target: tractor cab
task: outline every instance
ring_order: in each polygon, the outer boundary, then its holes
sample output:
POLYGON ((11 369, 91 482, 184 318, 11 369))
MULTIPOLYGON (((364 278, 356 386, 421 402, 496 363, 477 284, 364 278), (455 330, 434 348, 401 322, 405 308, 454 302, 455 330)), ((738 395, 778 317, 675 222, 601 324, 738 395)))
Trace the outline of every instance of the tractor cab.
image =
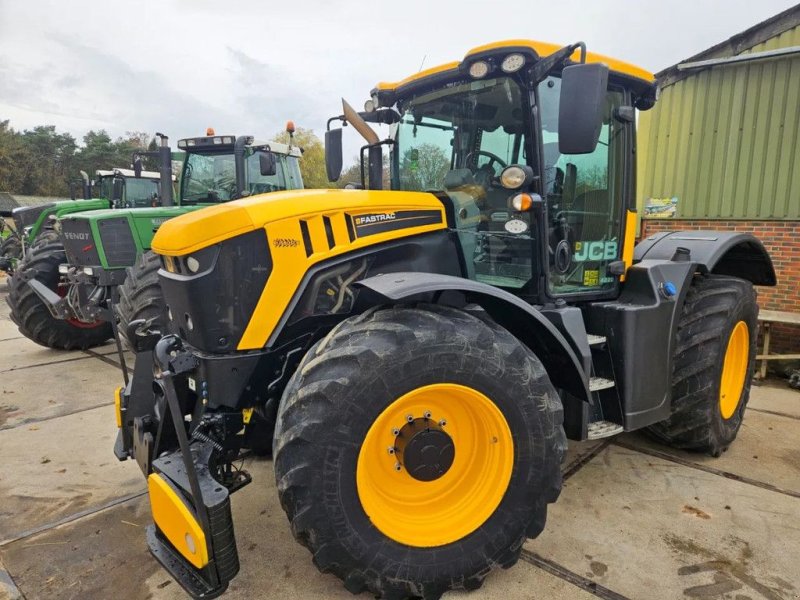
POLYGON ((252 195, 302 187, 298 160, 301 155, 300 147, 271 142, 257 141, 251 136, 215 136, 213 129, 209 129, 209 136, 178 140, 178 148, 187 153, 182 168, 180 195, 180 203, 184 205, 214 204, 252 195))
POLYGON ((142 171, 138 177, 132 169, 115 168, 110 170, 97 170, 94 185, 100 198, 109 199, 112 208, 137 208, 159 206, 161 202, 160 175, 157 171, 142 171))
MULTIPOLYGON (((618 294, 619 276, 624 273, 625 249, 633 250, 633 237, 624 245, 628 211, 634 210, 634 108, 648 109, 656 99, 653 75, 627 63, 586 52, 581 43, 563 48, 539 42, 515 41, 473 49, 464 60, 425 71, 397 83, 380 83, 374 88, 362 114, 351 111, 351 118, 391 125, 389 138, 366 147, 370 153, 388 146, 391 189, 433 192, 445 203, 460 241, 466 274, 471 279, 507 290, 532 302, 543 303, 559 298, 586 299, 611 298, 618 294)), ((368 187, 380 186, 383 178, 375 178, 368 187)))

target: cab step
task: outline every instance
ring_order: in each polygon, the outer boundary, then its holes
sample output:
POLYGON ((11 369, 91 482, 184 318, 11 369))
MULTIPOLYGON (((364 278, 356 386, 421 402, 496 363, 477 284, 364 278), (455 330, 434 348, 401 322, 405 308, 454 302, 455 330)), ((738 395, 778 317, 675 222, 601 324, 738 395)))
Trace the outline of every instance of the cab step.
POLYGON ((600 377, 591 377, 589 383, 589 388, 590 392, 595 392, 611 388, 615 386, 615 382, 613 380, 600 377))
POLYGON ((609 437, 617 434, 623 432, 623 426, 609 421, 595 421, 588 424, 587 433, 587 439, 592 440, 609 437))
POLYGON ((606 336, 590 334, 587 334, 587 339, 590 346, 603 345, 607 340, 606 336))

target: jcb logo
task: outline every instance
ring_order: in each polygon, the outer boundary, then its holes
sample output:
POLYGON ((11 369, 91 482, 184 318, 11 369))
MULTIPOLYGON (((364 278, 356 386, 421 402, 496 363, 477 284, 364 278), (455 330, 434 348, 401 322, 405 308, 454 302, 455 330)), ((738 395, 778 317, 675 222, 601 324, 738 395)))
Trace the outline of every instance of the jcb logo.
POLYGON ((617 257, 618 247, 617 241, 590 241, 586 242, 576 242, 575 249, 574 260, 578 262, 591 261, 612 260, 617 257))

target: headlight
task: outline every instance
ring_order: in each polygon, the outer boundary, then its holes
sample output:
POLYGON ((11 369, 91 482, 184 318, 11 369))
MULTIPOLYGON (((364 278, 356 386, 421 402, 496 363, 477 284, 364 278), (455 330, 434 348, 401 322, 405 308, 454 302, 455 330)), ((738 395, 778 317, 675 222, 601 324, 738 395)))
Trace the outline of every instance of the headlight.
POLYGON ((507 189, 517 189, 521 187, 526 183, 527 177, 527 173, 521 166, 512 165, 505 168, 500 175, 500 181, 503 187, 507 189))
POLYGON ((521 69, 525 64, 525 57, 519 53, 513 53, 505 57, 501 64, 501 70, 508 74, 513 73, 521 69))
POLYGON ((479 79, 485 77, 489 72, 489 64, 485 61, 477 61, 469 67, 469 73, 472 78, 479 79))
POLYGON ((83 270, 84 274, 88 276, 93 276, 93 268, 91 267, 84 267, 83 270))
POLYGON ((199 270, 200 266, 200 262, 193 256, 189 256, 186 260, 187 266, 190 272, 195 273, 199 270))

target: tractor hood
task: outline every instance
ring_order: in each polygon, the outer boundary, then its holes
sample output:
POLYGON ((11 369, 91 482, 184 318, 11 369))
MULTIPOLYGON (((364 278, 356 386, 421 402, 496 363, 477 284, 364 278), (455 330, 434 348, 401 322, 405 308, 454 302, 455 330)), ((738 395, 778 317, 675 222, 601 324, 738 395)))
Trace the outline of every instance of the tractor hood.
MULTIPOLYGON (((443 214, 443 205, 433 194, 422 192, 408 192, 365 190, 292 190, 259 195, 207 208, 172 219, 161 226, 153 240, 152 249, 162 255, 180 256, 266 226, 271 223, 291 219, 296 221, 321 215, 346 212, 352 216, 373 212, 367 217, 379 220, 394 220, 396 211, 435 211, 443 214)), ((361 221, 352 221, 357 229, 361 221)))

